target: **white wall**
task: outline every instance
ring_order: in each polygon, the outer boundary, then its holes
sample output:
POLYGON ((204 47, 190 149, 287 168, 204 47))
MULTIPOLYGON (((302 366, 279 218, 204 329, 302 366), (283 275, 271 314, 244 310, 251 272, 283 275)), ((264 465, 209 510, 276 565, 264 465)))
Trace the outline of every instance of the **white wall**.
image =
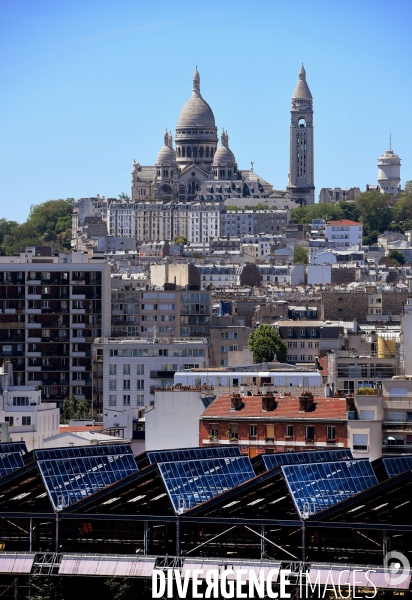
POLYGON ((201 393, 197 391, 182 391, 177 390, 166 392, 155 391, 155 406, 145 413, 145 451, 165 449, 195 447, 199 446, 199 417, 206 408, 200 398, 201 393))

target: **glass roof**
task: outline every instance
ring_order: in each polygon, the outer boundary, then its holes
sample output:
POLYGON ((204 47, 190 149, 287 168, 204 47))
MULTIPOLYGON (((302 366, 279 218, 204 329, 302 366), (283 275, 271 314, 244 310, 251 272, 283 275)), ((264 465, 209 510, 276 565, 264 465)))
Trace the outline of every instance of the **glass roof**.
POLYGON ((14 452, 8 452, 4 453, 2 448, 0 448, 0 478, 24 466, 22 454, 18 451, 14 452))
POLYGON ((36 450, 35 454, 38 461, 38 465, 48 493, 55 509, 59 510, 137 471, 137 467, 131 447, 125 444, 106 446, 92 446, 72 448, 62 448, 46 450, 36 450))
POLYGON ((245 456, 232 457, 175 462, 159 463, 158 467, 176 512, 183 512, 228 490, 233 488, 255 476, 249 457, 245 456))
POLYGON ((214 458, 234 456, 240 456, 241 454, 239 447, 235 446, 222 446, 218 447, 209 447, 180 449, 172 450, 150 451, 147 452, 147 456, 151 464, 158 462, 163 462, 187 460, 200 459, 214 458))
POLYGON ((3 442, 5 443, 0 443, 0 453, 19 452, 23 455, 27 453, 27 449, 26 444, 25 442, 3 442))
POLYGON ((334 449, 334 450, 295 452, 278 453, 261 455, 266 468, 268 470, 280 465, 313 463, 324 462, 331 462, 343 460, 353 460, 352 452, 348 449, 334 449))
POLYGON ((325 463, 291 465, 281 466, 282 470, 296 506, 301 517, 314 514, 348 498, 378 483, 370 462, 366 460, 354 460, 325 463))
POLYGON ((388 457, 381 458, 386 470, 388 477, 393 477, 407 470, 412 470, 412 455, 408 456, 388 457))

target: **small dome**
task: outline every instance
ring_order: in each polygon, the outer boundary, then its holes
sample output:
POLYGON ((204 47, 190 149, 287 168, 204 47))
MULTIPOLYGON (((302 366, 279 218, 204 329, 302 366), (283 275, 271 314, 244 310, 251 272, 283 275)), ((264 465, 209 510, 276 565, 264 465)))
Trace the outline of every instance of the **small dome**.
POLYGON ((213 166, 226 165, 235 165, 236 163, 235 157, 232 151, 229 149, 228 144, 229 139, 227 134, 223 129, 221 136, 221 144, 218 148, 215 153, 213 162, 213 166))
POLYGON ((230 164, 234 165, 236 162, 233 152, 227 147, 223 146, 219 146, 214 156, 213 165, 216 166, 226 164, 224 165, 230 164))
POLYGON ((179 117, 177 127, 198 127, 215 128, 215 119, 212 111, 210 107, 202 97, 200 91, 200 77, 196 68, 193 78, 193 90, 192 95, 182 108, 179 117))
POLYGON ((382 156, 380 156, 378 160, 394 160, 399 161, 401 160, 399 156, 394 153, 392 149, 388 149, 382 156))
POLYGON ((165 165, 176 166, 176 158, 173 149, 168 146, 164 145, 160 150, 157 157, 156 161, 156 165, 165 165))

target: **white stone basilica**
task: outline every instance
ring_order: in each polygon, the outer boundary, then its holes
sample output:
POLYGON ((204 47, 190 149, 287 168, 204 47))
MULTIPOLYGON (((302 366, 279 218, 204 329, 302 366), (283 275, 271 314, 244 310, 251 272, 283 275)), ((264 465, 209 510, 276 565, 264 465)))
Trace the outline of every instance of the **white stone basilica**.
POLYGON ((132 173, 132 185, 131 196, 132 202, 141 202, 150 197, 172 203, 192 201, 223 202, 229 203, 240 199, 247 200, 250 205, 257 204, 263 198, 290 199, 300 204, 314 203, 313 118, 312 97, 306 82, 306 74, 302 64, 297 85, 292 97, 291 126, 290 170, 287 190, 276 191, 270 183, 251 170, 239 170, 235 157, 229 146, 229 137, 227 131, 222 130, 219 147, 214 114, 200 93, 200 77, 197 68, 194 73, 192 95, 182 108, 177 123, 174 148, 171 132, 166 131, 164 135, 164 144, 159 151, 155 166, 143 166, 138 162, 134 161, 132 173))

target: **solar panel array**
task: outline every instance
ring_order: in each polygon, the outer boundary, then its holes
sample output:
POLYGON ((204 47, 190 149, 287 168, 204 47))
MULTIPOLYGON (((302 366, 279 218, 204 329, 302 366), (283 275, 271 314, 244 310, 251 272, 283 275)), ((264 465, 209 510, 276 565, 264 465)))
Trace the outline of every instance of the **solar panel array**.
POLYGON ((412 470, 412 455, 408 456, 390 457, 381 458, 386 470, 388 477, 393 477, 407 470, 412 470))
POLYGON ((224 457, 237 456, 242 455, 238 446, 220 446, 216 447, 192 448, 171 450, 151 451, 147 451, 147 456, 151 464, 155 463, 186 460, 203 459, 224 457))
POLYGON ((124 444, 117 445, 81 447, 73 448, 62 448, 46 450, 35 450, 35 454, 38 461, 38 465, 48 493, 54 507, 58 510, 94 493, 123 478, 138 471, 131 446, 124 444))
POLYGON ((368 460, 354 460, 352 461, 340 461, 332 463, 324 463, 281 466, 282 470, 296 506, 301 517, 309 516, 340 502, 378 483, 371 465, 368 460))
POLYGON ((250 460, 247 456, 232 457, 209 459, 200 459, 191 461, 159 463, 158 467, 173 505, 176 512, 183 512, 222 493, 239 485, 255 476, 250 460))
POLYGON ((19 452, 23 455, 27 453, 27 449, 26 444, 27 443, 19 441, 21 442, 8 442, 0 443, 0 453, 19 452))
POLYGON ((24 466, 23 458, 21 452, 4 452, 2 448, 0 448, 0 478, 24 466))
POLYGON ((334 450, 294 452, 267 454, 261 456, 267 470, 269 470, 278 466, 290 464, 300 464, 326 462, 333 462, 343 460, 353 460, 352 452, 348 449, 332 449, 334 450))

